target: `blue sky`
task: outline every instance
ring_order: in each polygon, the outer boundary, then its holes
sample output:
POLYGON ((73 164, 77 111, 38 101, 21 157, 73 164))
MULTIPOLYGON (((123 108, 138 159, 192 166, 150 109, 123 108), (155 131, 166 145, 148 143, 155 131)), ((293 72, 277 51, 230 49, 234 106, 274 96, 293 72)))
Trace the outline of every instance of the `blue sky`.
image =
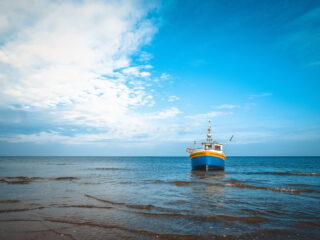
POLYGON ((212 120, 215 139, 225 144, 233 134, 234 140, 226 146, 226 155, 320 155, 320 1, 98 1, 71 1, 65 2, 44 0, 31 2, 15 1, 0 1, 0 155, 158 155, 186 156, 185 147, 204 138, 208 119, 212 120))

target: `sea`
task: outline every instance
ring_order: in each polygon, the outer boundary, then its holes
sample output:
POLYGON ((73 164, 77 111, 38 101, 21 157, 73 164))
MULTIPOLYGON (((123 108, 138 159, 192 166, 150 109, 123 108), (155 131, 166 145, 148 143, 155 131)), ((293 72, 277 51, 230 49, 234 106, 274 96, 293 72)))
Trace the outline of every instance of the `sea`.
POLYGON ((190 158, 185 157, 0 157, 0 239, 156 239, 294 239, 320 239, 320 157, 227 157, 225 171, 208 172, 191 170, 190 158))

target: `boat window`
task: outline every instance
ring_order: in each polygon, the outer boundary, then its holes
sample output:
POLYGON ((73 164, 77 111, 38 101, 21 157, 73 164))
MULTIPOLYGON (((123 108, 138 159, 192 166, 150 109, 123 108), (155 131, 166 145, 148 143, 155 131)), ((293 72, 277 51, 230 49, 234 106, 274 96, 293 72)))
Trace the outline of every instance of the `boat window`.
POLYGON ((210 150, 212 150, 212 145, 207 145, 207 149, 210 150))
POLYGON ((221 146, 217 145, 216 144, 214 149, 218 151, 221 151, 221 146))

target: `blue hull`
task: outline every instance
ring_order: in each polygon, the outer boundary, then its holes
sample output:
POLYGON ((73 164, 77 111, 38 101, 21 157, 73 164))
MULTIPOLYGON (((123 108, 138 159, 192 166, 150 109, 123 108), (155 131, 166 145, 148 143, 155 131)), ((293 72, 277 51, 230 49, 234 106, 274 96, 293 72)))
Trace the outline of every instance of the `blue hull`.
POLYGON ((199 157, 195 157, 191 158, 192 168, 194 170, 223 170, 225 166, 225 160, 221 158, 213 156, 197 156, 199 157))

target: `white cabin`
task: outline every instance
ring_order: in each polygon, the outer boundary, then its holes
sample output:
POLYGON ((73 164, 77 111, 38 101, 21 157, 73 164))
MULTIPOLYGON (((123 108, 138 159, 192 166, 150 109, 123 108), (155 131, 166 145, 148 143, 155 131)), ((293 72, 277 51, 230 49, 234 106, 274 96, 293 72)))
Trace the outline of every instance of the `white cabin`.
POLYGON ((186 151, 190 153, 192 153, 207 150, 205 151, 210 151, 214 152, 223 153, 223 144, 217 143, 219 142, 212 141, 211 125, 211 121, 209 121, 209 125, 207 135, 207 139, 206 141, 201 143, 202 145, 202 147, 200 148, 196 148, 196 143, 194 143, 194 147, 192 148, 187 148, 186 151))

